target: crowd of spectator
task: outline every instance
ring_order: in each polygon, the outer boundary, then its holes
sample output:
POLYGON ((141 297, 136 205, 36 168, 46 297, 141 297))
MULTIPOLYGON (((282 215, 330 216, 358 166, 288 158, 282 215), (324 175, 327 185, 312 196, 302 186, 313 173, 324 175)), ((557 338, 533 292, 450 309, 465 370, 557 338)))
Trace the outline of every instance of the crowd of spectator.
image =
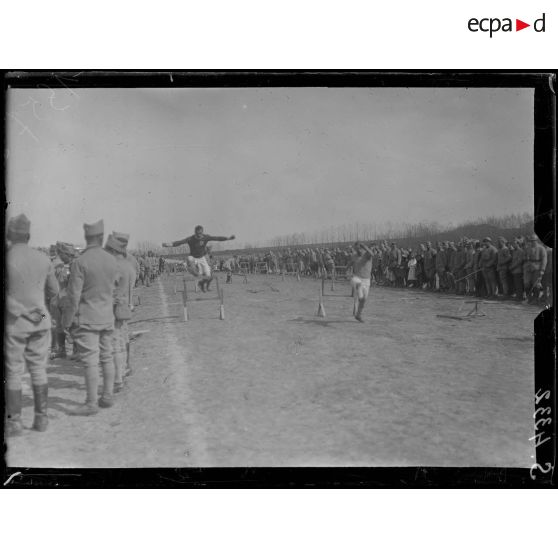
MULTIPOLYGON (((542 245, 536 235, 517 237, 510 241, 501 236, 495 242, 489 237, 479 240, 464 238, 456 242, 450 241, 426 242, 418 244, 415 248, 397 246, 397 243, 383 240, 370 243, 372 258, 372 281, 374 285, 397 288, 412 288, 459 295, 489 298, 498 298, 552 305, 552 249, 542 245)), ((214 269, 234 273, 295 273, 301 276, 328 277, 349 275, 354 252, 352 245, 333 247, 288 248, 210 258, 214 269)))

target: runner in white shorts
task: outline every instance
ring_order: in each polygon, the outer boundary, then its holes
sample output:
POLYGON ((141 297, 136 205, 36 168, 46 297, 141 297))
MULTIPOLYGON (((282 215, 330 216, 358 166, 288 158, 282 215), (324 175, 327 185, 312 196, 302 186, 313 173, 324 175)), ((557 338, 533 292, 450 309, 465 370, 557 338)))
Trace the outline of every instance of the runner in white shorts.
POLYGON ((358 299, 358 308, 354 318, 363 323, 362 313, 369 293, 372 268, 372 259, 373 253, 369 247, 362 243, 357 242, 353 245, 356 253, 353 257, 351 264, 353 272, 353 276, 351 280, 351 284, 356 291, 358 299))
POLYGON ((182 240, 175 241, 171 243, 163 243, 163 247, 176 247, 184 244, 188 244, 190 250, 190 254, 187 258, 187 263, 188 271, 197 277, 201 277, 198 284, 203 292, 210 290, 209 286, 213 278, 209 264, 206 259, 207 251, 207 243, 211 241, 226 241, 235 239, 234 235, 229 237, 219 236, 213 236, 204 234, 203 227, 199 225, 195 227, 195 234, 182 240))

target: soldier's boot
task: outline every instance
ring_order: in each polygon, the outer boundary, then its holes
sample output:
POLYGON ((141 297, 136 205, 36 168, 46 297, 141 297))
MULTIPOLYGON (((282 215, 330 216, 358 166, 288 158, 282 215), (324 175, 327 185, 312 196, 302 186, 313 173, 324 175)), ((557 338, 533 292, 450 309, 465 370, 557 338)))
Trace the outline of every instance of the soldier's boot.
POLYGON ((198 286, 202 292, 206 292, 206 280, 204 279, 200 279, 198 282, 198 286))
POLYGON ((66 335, 64 332, 60 332, 57 334, 58 346, 58 351, 57 353, 60 358, 67 358, 66 345, 66 335))
POLYGON ((103 386, 103 392, 101 397, 99 398, 98 403, 99 407, 104 408, 108 408, 114 406, 114 390, 115 374, 114 361, 112 360, 109 362, 105 362, 102 364, 103 386))
POLYGON ((21 420, 22 398, 22 390, 6 389, 5 393, 6 401, 6 437, 11 437, 23 435, 23 425, 21 420))
POLYGON ((41 385, 33 385, 34 401, 34 420, 32 428, 37 431, 44 432, 48 429, 48 418, 47 414, 48 404, 48 384, 43 384, 41 385))
POLYGON ((212 276, 207 279, 206 280, 206 289, 208 292, 212 290, 210 287, 210 285, 213 280, 213 276, 212 276))
POLYGON ((358 306, 357 311, 355 315, 355 319, 362 323, 365 321, 362 317, 362 312, 364 308, 365 304, 365 299, 359 299, 358 302, 358 306))
POLYGON ((91 416, 98 413, 97 393, 99 380, 98 366, 87 366, 85 369, 85 377, 87 396, 86 402, 68 413, 73 416, 91 416))
POLYGON ((114 383, 114 394, 119 393, 123 390, 124 386, 124 379, 126 364, 126 357, 123 351, 119 350, 115 352, 114 359, 115 376, 114 383))

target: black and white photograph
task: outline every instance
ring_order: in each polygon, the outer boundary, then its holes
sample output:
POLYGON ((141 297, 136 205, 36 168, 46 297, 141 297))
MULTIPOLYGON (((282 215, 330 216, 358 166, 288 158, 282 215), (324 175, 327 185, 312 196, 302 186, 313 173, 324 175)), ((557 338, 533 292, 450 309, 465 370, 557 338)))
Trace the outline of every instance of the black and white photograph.
POLYGON ((535 387, 535 319, 553 308, 553 241, 536 228, 534 87, 435 85, 420 86, 336 85, 231 85, 168 77, 157 86, 94 85, 69 72, 23 87, 12 81, 6 91, 6 202, 4 359, 6 464, 10 468, 96 469, 313 467, 324 468, 505 468, 545 471, 537 462, 537 451, 549 413, 535 387))

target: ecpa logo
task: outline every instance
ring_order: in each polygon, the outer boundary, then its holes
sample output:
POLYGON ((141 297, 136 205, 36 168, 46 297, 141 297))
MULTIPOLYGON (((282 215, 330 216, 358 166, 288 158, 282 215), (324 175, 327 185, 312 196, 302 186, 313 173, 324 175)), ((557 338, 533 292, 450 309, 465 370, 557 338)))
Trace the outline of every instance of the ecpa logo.
MULTIPOLYGON (((483 18, 479 19, 475 18, 471 18, 468 22, 468 29, 472 32, 488 32, 491 39, 493 34, 499 32, 514 32, 512 18, 483 18)), ((534 21, 532 27, 535 32, 545 32, 545 12, 542 16, 534 21)), ((515 19, 515 32, 531 27, 531 24, 525 22, 519 19, 515 19)))

